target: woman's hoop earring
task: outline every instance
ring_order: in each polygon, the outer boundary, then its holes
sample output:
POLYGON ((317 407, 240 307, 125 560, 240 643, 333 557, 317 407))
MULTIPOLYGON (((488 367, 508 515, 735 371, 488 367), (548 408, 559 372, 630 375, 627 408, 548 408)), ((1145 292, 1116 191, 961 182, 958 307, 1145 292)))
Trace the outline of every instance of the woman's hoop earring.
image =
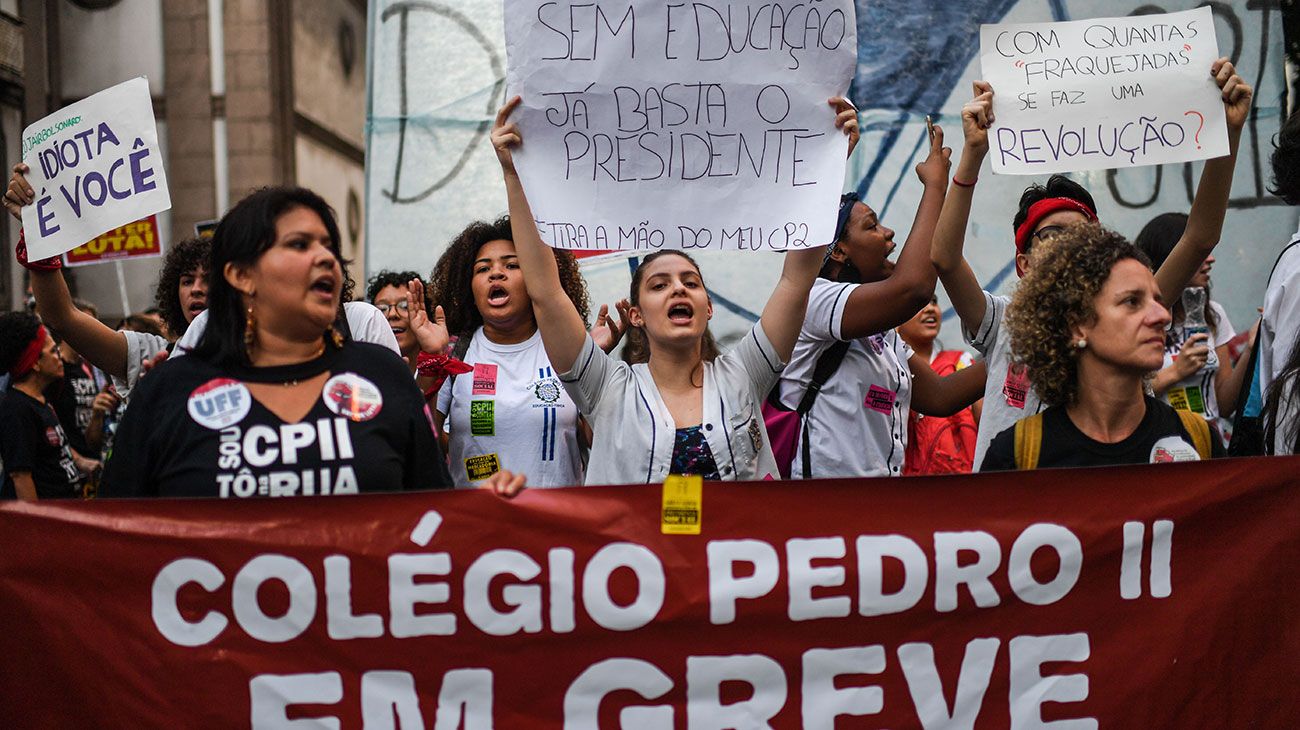
POLYGON ((336 349, 342 348, 344 341, 343 335, 331 324, 327 329, 326 334, 336 349))

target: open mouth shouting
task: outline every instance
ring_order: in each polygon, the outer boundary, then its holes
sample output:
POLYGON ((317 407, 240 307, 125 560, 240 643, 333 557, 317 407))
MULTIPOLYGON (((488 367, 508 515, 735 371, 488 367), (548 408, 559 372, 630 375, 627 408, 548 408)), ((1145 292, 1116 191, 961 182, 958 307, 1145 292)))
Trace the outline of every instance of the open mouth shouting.
POLYGON ((504 287, 498 284, 493 284, 489 289, 487 295, 487 301, 490 306, 495 307, 502 307, 507 305, 510 299, 510 295, 504 287))
POLYGON ((207 308, 206 297, 194 297, 189 303, 187 310, 191 317, 196 316, 207 308))
POLYGON ((327 273, 313 279, 309 289, 319 297, 332 300, 335 296, 338 279, 332 274, 327 273))
POLYGON ((686 302, 679 302, 669 307, 668 314, 668 318, 670 322, 676 325, 690 325, 693 321, 693 317, 694 311, 692 305, 686 302))

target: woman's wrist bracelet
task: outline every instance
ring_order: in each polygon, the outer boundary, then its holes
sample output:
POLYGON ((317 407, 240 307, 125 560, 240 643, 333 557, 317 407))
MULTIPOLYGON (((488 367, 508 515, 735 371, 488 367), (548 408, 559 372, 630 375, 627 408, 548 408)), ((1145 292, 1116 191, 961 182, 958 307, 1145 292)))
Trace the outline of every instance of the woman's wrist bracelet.
POLYGON ((955 176, 952 179, 952 183, 960 187, 969 188, 974 187, 978 181, 978 177, 969 182, 967 182, 960 180, 955 176))

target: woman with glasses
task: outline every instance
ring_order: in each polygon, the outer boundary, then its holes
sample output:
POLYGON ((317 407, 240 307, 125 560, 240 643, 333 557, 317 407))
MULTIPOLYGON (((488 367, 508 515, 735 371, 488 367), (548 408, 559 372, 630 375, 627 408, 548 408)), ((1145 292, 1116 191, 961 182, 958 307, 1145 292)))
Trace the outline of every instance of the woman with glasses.
MULTIPOLYGON (((978 172, 989 147, 987 131, 994 120, 991 110, 976 102, 992 99, 994 91, 985 81, 974 84, 976 97, 963 111, 963 124, 968 130, 966 146, 938 225, 931 254, 937 273, 962 323, 964 333, 972 347, 985 359, 988 371, 974 463, 982 464, 992 438, 1024 417, 1034 415, 1044 408, 1025 369, 1013 360, 1009 333, 1003 323, 1011 298, 984 290, 961 252, 978 172)), ((1252 90, 1236 73, 1233 64, 1223 57, 1207 69, 1222 92, 1228 130, 1230 154, 1206 162, 1185 231, 1155 276, 1165 301, 1172 301, 1218 243, 1227 206, 1240 134, 1250 110, 1252 90)), ((1034 185, 1025 190, 1013 220, 1016 272, 1022 278, 1033 268, 1036 248, 1074 225, 1097 221, 1096 205, 1086 189, 1062 175, 1053 175, 1045 185, 1034 185)))
MULTIPOLYGON (((418 273, 409 271, 397 272, 385 270, 371 278, 367 285, 366 298, 385 318, 397 343, 401 355, 407 362, 411 373, 416 373, 421 349, 436 355, 447 342, 429 338, 434 334, 423 327, 428 321, 427 311, 424 306, 423 284, 418 273), (422 334, 426 341, 421 343, 422 334)), ((441 315, 440 307, 435 317, 435 322, 441 315)))

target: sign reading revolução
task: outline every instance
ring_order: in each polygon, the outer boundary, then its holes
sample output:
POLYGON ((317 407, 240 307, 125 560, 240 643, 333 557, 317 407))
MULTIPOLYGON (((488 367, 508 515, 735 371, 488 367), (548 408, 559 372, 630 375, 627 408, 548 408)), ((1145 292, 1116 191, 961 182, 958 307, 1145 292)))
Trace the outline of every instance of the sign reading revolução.
POLYGON ((1209 72, 1218 52, 1212 12, 1208 6, 1184 12, 1050 23, 981 25, 981 65, 984 78, 995 88, 995 123, 990 131, 991 160, 995 173, 1032 174, 1141 166, 1214 158, 1228 154, 1225 113, 1219 90, 1209 72))

